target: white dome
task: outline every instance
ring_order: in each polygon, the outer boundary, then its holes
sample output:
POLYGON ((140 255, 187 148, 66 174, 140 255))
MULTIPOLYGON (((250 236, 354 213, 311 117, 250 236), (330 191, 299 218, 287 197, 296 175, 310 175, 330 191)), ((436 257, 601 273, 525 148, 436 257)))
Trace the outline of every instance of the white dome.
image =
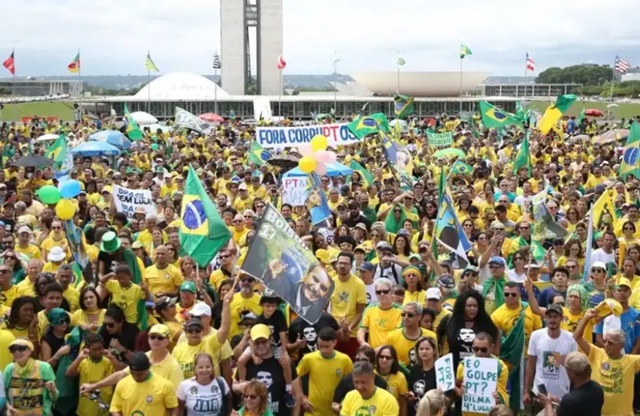
POLYGON ((150 92, 150 97, 151 101, 160 100, 189 101, 215 100, 217 88, 217 99, 230 97, 229 95, 212 81, 200 75, 188 72, 174 72, 162 76, 152 81, 141 89, 135 96, 135 98, 147 100, 150 92))

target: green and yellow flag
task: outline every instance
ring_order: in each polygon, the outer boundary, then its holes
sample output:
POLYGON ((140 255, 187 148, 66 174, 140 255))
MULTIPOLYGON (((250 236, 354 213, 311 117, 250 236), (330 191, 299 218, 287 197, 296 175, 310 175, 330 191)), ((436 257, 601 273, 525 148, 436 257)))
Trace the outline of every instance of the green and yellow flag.
POLYGON ((159 70, 157 66, 156 66, 151 57, 149 52, 148 52, 145 63, 145 68, 150 71, 157 72, 159 72, 159 70))
POLYGON ((530 129, 528 129, 526 133, 525 137, 518 151, 513 165, 515 174, 521 169, 526 167, 528 170, 528 176, 532 175, 530 151, 529 147, 530 129))
POLYGON ((381 131, 385 133, 390 133, 388 118, 382 113, 376 113, 368 116, 360 116, 355 118, 352 122, 347 125, 348 130, 355 136, 360 139, 370 134, 375 134, 381 131))
POLYGON ((504 111, 497 107, 490 104, 486 101, 479 101, 478 104, 479 111, 482 119, 482 123, 485 128, 496 128, 505 127, 505 126, 522 124, 522 121, 514 114, 504 111))
POLYGON ((126 133, 129 138, 133 141, 138 141, 143 139, 143 133, 136 121, 132 118, 127 106, 125 102, 124 107, 124 114, 127 121, 127 128, 126 133))
POLYGON ((350 167, 353 171, 358 172, 362 179, 364 184, 368 187, 373 183, 374 179, 374 175, 370 172, 364 167, 354 160, 351 160, 349 168, 350 167))
POLYGON ((394 111, 397 117, 401 119, 407 118, 409 116, 415 114, 414 102, 414 98, 404 95, 396 94, 394 98, 394 111))
POLYGON ((55 161, 54 167, 59 168, 65 160, 67 156, 67 146, 66 139, 64 135, 60 135, 53 143, 45 152, 45 157, 49 158, 55 161))
POLYGON ((179 237, 181 245, 186 253, 201 267, 206 267, 217 254, 227 243, 231 237, 231 232, 224 222, 206 191, 191 164, 185 186, 185 194, 182 201, 181 216, 182 223, 179 230, 179 237))
POLYGON ((630 128, 625 148, 622 162, 619 169, 619 175, 625 182, 629 175, 633 175, 636 178, 640 178, 639 154, 640 152, 640 125, 637 121, 633 121, 630 128))
POLYGON ((553 128, 566 112, 573 104, 577 100, 577 96, 573 94, 565 94, 557 97, 556 101, 548 107, 542 117, 538 122, 537 126, 541 133, 545 135, 553 128))
POLYGON ((271 153, 265 150, 257 141, 253 141, 250 150, 248 158, 248 163, 253 163, 257 166, 261 166, 265 163, 272 157, 271 153))
POLYGON ((461 44, 460 47, 460 59, 464 59, 467 55, 472 55, 472 53, 471 49, 467 46, 463 44, 461 44))

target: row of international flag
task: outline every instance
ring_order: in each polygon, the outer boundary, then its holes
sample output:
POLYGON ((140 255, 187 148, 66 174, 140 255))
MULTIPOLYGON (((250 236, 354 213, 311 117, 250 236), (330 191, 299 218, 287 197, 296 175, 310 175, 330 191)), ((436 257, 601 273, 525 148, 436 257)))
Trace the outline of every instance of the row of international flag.
MULTIPOLYGON (((2 66, 6 69, 14 76, 16 72, 16 67, 15 50, 12 51, 8 58, 4 62, 3 60, 2 66)), ((81 70, 81 65, 80 52, 78 52, 75 57, 67 66, 68 71, 71 73, 79 73, 81 70)), ((147 53, 145 64, 145 68, 150 71, 155 72, 159 72, 158 68, 153 61, 149 53, 147 53)))

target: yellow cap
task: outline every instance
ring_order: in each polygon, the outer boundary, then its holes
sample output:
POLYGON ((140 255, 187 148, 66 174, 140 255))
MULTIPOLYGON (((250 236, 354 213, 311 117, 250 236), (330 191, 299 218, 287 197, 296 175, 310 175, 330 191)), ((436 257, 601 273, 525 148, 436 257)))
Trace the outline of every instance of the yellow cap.
POLYGON ((27 347, 30 351, 34 351, 34 346, 32 342, 28 339, 24 338, 17 338, 8 345, 9 350, 12 346, 23 346, 27 347))
POLYGON ((613 299, 609 298, 610 299, 606 299, 596 306, 594 309, 600 317, 605 317, 612 314, 617 317, 621 315, 623 311, 621 304, 617 301, 613 299))
POLYGON ((629 287, 627 288, 632 289, 631 282, 626 278, 622 277, 617 280, 616 285, 617 287, 624 286, 629 287))
POLYGON ((251 338, 253 341, 257 341, 259 339, 270 339, 271 335, 271 330, 266 325, 262 324, 255 324, 251 329, 250 334, 251 338))
POLYGON ((168 327, 166 325, 162 324, 155 324, 150 328, 149 333, 150 334, 156 334, 161 335, 165 337, 170 337, 170 331, 168 327))

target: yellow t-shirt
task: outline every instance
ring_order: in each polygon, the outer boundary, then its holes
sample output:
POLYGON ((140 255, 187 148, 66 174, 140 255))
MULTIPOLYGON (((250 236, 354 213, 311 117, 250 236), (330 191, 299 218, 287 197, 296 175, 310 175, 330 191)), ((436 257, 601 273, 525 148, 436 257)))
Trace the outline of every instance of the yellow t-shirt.
POLYGON ((397 401, 391 393, 383 389, 376 387, 374 394, 368 399, 363 399, 361 394, 356 390, 349 391, 342 402, 341 416, 364 415, 372 414, 369 409, 375 408, 375 416, 395 416, 399 414, 399 405, 397 401))
POLYGON ((388 391, 393 395, 396 400, 402 395, 408 392, 408 386, 406 378, 402 372, 392 373, 386 376, 381 375, 376 371, 387 383, 388 387, 388 391))
POLYGON ((19 296, 18 291, 19 293, 17 285, 12 285, 8 290, 4 290, 0 292, 0 304, 7 307, 11 308, 12 305, 14 300, 19 296))
POLYGON ((220 344, 216 336, 210 336, 205 338, 197 345, 190 346, 188 342, 178 343, 172 352, 172 356, 177 360, 182 370, 185 379, 194 376, 195 356, 203 351, 214 357, 216 352, 222 348, 222 344, 220 344))
MULTIPOLYGON (((563 318, 561 324, 561 329, 568 331, 573 334, 577 328, 584 316, 584 311, 576 315, 572 314, 569 308, 563 306, 563 318)), ((593 342, 593 333, 594 321, 590 320, 585 329, 583 337, 589 343, 593 342)))
POLYGON ((324 358, 319 351, 304 355, 298 366, 297 371, 299 378, 309 374, 309 393, 308 397, 310 402, 314 404, 312 412, 305 412, 305 415, 323 416, 332 414, 331 408, 334 390, 343 377, 351 373, 353 369, 353 364, 348 356, 335 350, 333 358, 324 358))
MULTIPOLYGON (((509 403, 509 397, 507 391, 507 384, 509 372, 508 368, 502 360, 498 359, 498 376, 497 385, 496 389, 502 400, 502 403, 507 404, 509 403)), ((464 360, 459 363, 456 374, 457 381, 464 382, 464 360)), ((467 412, 463 412, 462 415, 465 416, 479 416, 484 415, 481 413, 467 412)))
POLYGON ((213 271, 210 275, 209 279, 209 283, 213 286, 216 291, 220 291, 220 286, 222 282, 223 281, 231 277, 230 275, 228 276, 223 273, 222 269, 218 269, 213 271))
MULTIPOLYGON (((233 355, 233 351, 228 340, 226 340, 222 346, 222 348, 215 351, 212 355, 214 364, 214 368, 215 374, 221 374, 220 363, 225 360, 230 359, 233 355)), ((184 331, 179 338, 176 344, 187 343, 186 333, 185 335, 184 331)), ((217 330, 211 329, 210 333, 202 338, 205 340, 210 337, 217 337, 217 330)))
POLYGON ((91 324, 90 323, 88 315, 97 315, 98 317, 97 322, 100 326, 103 323, 106 310, 104 309, 100 309, 94 313, 90 313, 85 310, 79 309, 72 313, 71 320, 71 325, 75 326, 91 324))
POLYGON ((612 359, 608 357, 603 349, 591 344, 588 356, 592 368, 597 370, 592 372, 592 380, 600 384, 604 392, 604 405, 602 409, 602 415, 633 416, 634 377, 636 372, 640 371, 640 355, 627 354, 618 359, 612 359))
MULTIPOLYGON (((5 367, 10 363, 14 361, 11 353, 9 351, 8 346, 16 337, 11 331, 4 329, 0 329, 0 346, 6 346, 6 348, 0 348, 0 371, 4 371, 5 367)), ((27 339, 28 337, 28 329, 27 331, 27 339)))
POLYGON ((16 244, 15 247, 15 251, 19 253, 23 254, 29 258, 30 259, 40 259, 41 257, 41 250, 33 244, 29 244, 27 247, 23 248, 16 244))
POLYGON ((403 327, 388 333, 386 342, 390 345, 393 345, 396 350, 399 362, 406 366, 412 365, 410 357, 414 355, 411 351, 414 347, 418 339, 425 336, 430 337, 437 343, 437 336, 434 332, 424 328, 420 328, 422 332, 421 336, 415 339, 410 339, 406 337, 403 327))
MULTIPOLYGON (((367 301, 366 292, 366 287, 363 281, 353 274, 347 282, 340 281, 338 277, 334 278, 335 288, 331 298, 331 315, 340 323, 345 317, 347 321, 351 321, 357 315, 357 305, 366 305, 367 301)), ((357 332, 357 325, 352 332, 350 336, 355 337, 357 332)))
POLYGON ((80 309, 80 291, 71 284, 70 284, 64 292, 63 291, 63 296, 69 304, 71 314, 80 309))
POLYGON ((132 283, 129 288, 122 288, 118 282, 114 280, 108 280, 105 285, 106 289, 112 294, 112 303, 116 304, 123 310, 127 322, 137 324, 138 306, 138 300, 144 300, 145 296, 145 293, 143 289, 137 285, 132 283))
MULTIPOLYGON (((502 332, 506 336, 510 331, 516 322, 522 310, 522 304, 516 309, 508 309, 505 303, 491 314, 491 318, 494 323, 502 332)), ((532 312, 530 307, 527 307, 524 314, 525 321, 524 325, 525 333, 525 348, 528 343, 531 333, 535 330, 542 328, 542 321, 540 316, 536 315, 532 312)))
POLYGON ((241 293, 236 293, 233 297, 230 306, 231 319, 230 332, 228 337, 230 340, 233 336, 242 334, 242 330, 238 326, 243 311, 250 311, 259 316, 262 312, 262 308, 260 305, 261 294, 253 293, 252 297, 248 298, 244 298, 241 293))
MULTIPOLYGON (((451 311, 443 307, 440 312, 436 315, 433 324, 433 328, 438 328, 438 326, 444 317, 445 317, 451 314, 451 311)), ((449 300, 448 298, 447 301, 449 300)))
POLYGON ((175 390, 173 384, 164 378, 152 373, 146 381, 139 383, 134 380, 132 376, 127 376, 117 384, 112 402, 109 411, 113 413, 118 412, 124 415, 164 415, 167 409, 172 409, 178 407, 178 402, 175 390))
POLYGON ((23 296, 27 296, 36 297, 36 292, 34 283, 30 280, 28 276, 26 276, 25 279, 20 282, 16 285, 18 292, 18 297, 23 296))
MULTIPOLYGON (((160 376, 171 382, 175 390, 184 379, 184 377, 180 365, 175 358, 170 353, 159 363, 153 363, 150 369, 153 374, 160 376)), ((128 366, 125 370, 126 374, 130 374, 130 370, 128 366)), ((151 359, 151 351, 147 351, 146 354, 151 359)), ((215 373, 219 375, 219 372, 215 373)))
POLYGON ((155 264, 145 268, 145 280, 148 286, 149 290, 154 296, 158 293, 177 292, 184 279, 180 270, 171 264, 167 264, 166 268, 160 269, 155 264))
POLYGON ((387 344, 387 337, 388 333, 402 326, 402 308, 394 303, 389 309, 383 310, 377 303, 366 308, 363 314, 363 318, 361 324, 361 328, 367 328, 369 337, 369 345, 374 349, 382 345, 387 344))
MULTIPOLYGON (((105 357, 101 357, 100 361, 94 362, 89 358, 82 360, 78 368, 80 385, 87 383, 95 383, 106 378, 115 371, 114 367, 111 361, 105 357)), ((89 400, 88 396, 81 395, 78 403, 77 412, 78 416, 94 416, 98 414, 98 402, 89 400)), ((105 403, 109 403, 113 394, 113 387, 105 387, 100 390, 100 396, 105 403)))
POLYGON ((419 304, 424 306, 426 303, 425 299, 426 293, 427 292, 423 290, 419 290, 413 293, 412 293, 407 290, 406 292, 405 290, 405 295, 403 303, 403 305, 405 305, 410 302, 415 302, 419 304))

